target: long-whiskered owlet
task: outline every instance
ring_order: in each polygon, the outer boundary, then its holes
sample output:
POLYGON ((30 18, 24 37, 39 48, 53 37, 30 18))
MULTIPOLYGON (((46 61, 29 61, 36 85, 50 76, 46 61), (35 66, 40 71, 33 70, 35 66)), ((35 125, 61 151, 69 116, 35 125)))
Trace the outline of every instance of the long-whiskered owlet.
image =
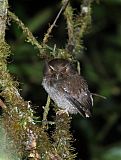
POLYGON ((93 99, 91 94, 88 88, 88 86, 84 78, 80 75, 78 73, 73 67, 73 66, 68 60, 62 59, 54 59, 50 61, 45 63, 44 71, 44 75, 42 84, 46 91, 54 102, 56 103, 58 107, 62 109, 71 114, 74 114, 79 113, 84 117, 90 117, 92 114, 93 99))

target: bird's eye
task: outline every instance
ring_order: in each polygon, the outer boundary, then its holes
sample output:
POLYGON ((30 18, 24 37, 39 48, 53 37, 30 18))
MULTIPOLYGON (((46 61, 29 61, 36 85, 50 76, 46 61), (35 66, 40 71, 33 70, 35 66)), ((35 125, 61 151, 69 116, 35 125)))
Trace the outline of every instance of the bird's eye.
POLYGON ((49 65, 49 68, 53 71, 55 71, 55 68, 53 66, 49 65))
POLYGON ((61 73, 66 74, 64 73, 68 73, 69 69, 69 68, 66 64, 66 66, 62 68, 61 73))
POLYGON ((51 74, 53 74, 53 77, 55 75, 57 71, 56 70, 53 66, 49 65, 49 69, 51 74))

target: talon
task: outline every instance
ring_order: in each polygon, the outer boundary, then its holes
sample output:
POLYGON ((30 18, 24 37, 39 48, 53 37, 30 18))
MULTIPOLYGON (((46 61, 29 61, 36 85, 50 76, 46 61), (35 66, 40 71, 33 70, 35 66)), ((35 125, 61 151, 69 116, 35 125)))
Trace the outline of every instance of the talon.
POLYGON ((65 114, 65 112, 68 116, 69 118, 69 114, 67 110, 60 110, 56 112, 57 113, 55 114, 60 116, 61 114, 65 114))

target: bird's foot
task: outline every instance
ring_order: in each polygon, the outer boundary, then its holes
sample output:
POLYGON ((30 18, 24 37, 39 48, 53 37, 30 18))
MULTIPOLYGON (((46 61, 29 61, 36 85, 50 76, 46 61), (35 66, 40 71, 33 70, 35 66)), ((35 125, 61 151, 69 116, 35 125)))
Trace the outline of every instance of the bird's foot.
POLYGON ((56 115, 60 115, 59 116, 66 113, 69 118, 69 114, 67 110, 60 110, 56 112, 56 115))

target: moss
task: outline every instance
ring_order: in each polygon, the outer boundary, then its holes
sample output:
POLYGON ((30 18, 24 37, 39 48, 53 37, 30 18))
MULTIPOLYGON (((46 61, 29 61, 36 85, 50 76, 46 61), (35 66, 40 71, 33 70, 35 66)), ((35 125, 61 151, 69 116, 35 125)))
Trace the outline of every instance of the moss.
POLYGON ((54 146, 56 149, 59 155, 62 159, 71 160, 75 159, 76 156, 73 152, 74 150, 75 149, 71 147, 72 137, 72 136, 70 132, 70 120, 71 120, 69 116, 65 113, 58 113, 56 116, 56 121, 55 119, 56 125, 55 133, 53 135, 54 142, 54 146))
MULTIPOLYGON (((47 133, 45 128, 43 125, 37 126, 33 119, 34 119, 33 112, 29 103, 23 99, 19 93, 18 86, 19 83, 13 80, 7 68, 7 59, 10 54, 10 47, 5 41, 6 16, 6 10, 8 10, 5 6, 3 13, 3 19, 0 18, 2 28, 0 44, 0 81, 1 91, 0 96, 4 97, 6 107, 2 116, 2 119, 7 136, 13 140, 11 142, 17 153, 20 158, 25 157, 25 158, 29 157, 35 159, 38 157, 38 159, 48 160, 55 159, 62 160, 60 159, 72 160, 75 158, 75 154, 73 152, 74 149, 71 147, 72 137, 70 131, 70 118, 66 114, 56 115, 56 119, 55 121, 56 125, 55 130, 51 138, 47 133), (53 137, 53 141, 49 140, 53 137)), ((72 60, 76 58, 76 54, 80 53, 80 49, 83 47, 81 41, 84 34, 90 21, 90 17, 91 13, 90 10, 90 6, 91 2, 89 1, 88 7, 89 11, 84 16, 82 12, 76 18, 73 13, 73 9, 69 3, 68 7, 67 5, 69 1, 63 1, 62 7, 54 22, 47 32, 45 36, 42 44, 40 45, 33 35, 20 19, 19 21, 17 16, 9 11, 8 14, 11 19, 23 30, 23 34, 26 35, 27 41, 34 45, 38 48, 40 52, 39 56, 42 58, 43 56, 47 57, 46 49, 49 53, 47 58, 63 58, 72 60), (60 15, 65 9, 65 16, 67 21, 68 35, 68 43, 66 46, 72 46, 72 50, 69 50, 69 47, 62 49, 57 48, 55 50, 50 47, 46 45, 51 32, 57 20, 60 15)), ((43 120, 47 120, 48 113, 50 101, 48 100, 44 113, 43 120)))

